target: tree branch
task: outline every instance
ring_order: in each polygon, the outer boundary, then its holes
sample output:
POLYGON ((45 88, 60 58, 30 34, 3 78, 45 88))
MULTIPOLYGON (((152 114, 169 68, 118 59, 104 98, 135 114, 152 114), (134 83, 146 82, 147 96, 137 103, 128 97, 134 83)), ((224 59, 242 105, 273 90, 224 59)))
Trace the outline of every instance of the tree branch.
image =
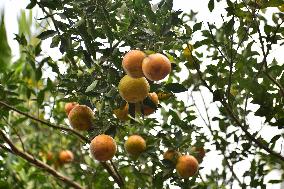
POLYGON ((55 125, 47 121, 43 120, 40 119, 21 111, 6 103, 2 101, 0 101, 0 105, 1 105, 20 114, 33 120, 43 124, 44 125, 46 125, 50 127, 58 130, 62 130, 73 134, 80 138, 82 140, 87 143, 90 143, 90 140, 78 132, 72 129, 60 126, 55 125))
POLYGON ((4 131, 0 130, 0 134, 5 142, 10 146, 11 150, 10 149, 8 150, 5 146, 4 148, 2 144, 1 147, 1 148, 22 158, 29 162, 31 164, 47 172, 59 180, 76 189, 82 189, 84 188, 77 183, 73 181, 69 178, 65 176, 58 172, 48 165, 28 154, 18 149, 12 142, 3 132, 4 131))
POLYGON ((124 181, 122 177, 119 173, 115 165, 111 159, 110 162, 116 174, 119 178, 122 183, 124 184, 124 181))
MULTIPOLYGON (((262 143, 263 142, 258 139, 257 139, 251 134, 250 133, 247 128, 245 124, 244 126, 234 113, 232 109, 231 109, 223 98, 221 98, 220 101, 223 106, 227 112, 229 117, 231 118, 233 122, 241 128, 245 134, 245 135, 247 138, 249 140, 253 142, 259 147, 275 157, 276 157, 281 160, 284 161, 284 157, 280 154, 272 150, 266 145, 262 143)), ((193 56, 193 64, 195 68, 196 69, 200 79, 203 84, 212 94, 214 93, 213 89, 209 86, 202 76, 203 75, 201 71, 198 66, 198 64, 195 58, 193 56)))
POLYGON ((13 154, 15 153, 11 150, 11 149, 6 147, 5 145, 1 144, 0 143, 0 147, 5 150, 13 154))
MULTIPOLYGON (((265 67, 265 69, 264 74, 278 87, 281 93, 282 97, 284 97, 284 89, 282 85, 274 78, 271 76, 267 69, 268 69, 268 66, 267 57, 269 54, 271 46, 271 44, 269 45, 267 45, 267 50, 265 53, 264 43, 262 39, 261 32, 259 28, 259 25, 257 21, 256 21, 258 25, 257 30, 259 36, 259 40, 261 44, 262 53, 263 57, 263 63, 265 67)), ((283 22, 280 24, 279 24, 276 30, 274 36, 273 34, 273 39, 275 38, 277 31, 280 26, 283 22)), ((262 68, 261 66, 260 70, 262 68)))
MULTIPOLYGON (((230 57, 229 68, 230 66, 229 75, 228 83, 227 94, 227 101, 229 106, 231 106, 230 99, 231 94, 230 96, 231 89, 232 79, 232 78, 234 63, 233 50, 233 46, 234 40, 233 33, 231 33, 231 37, 230 42, 231 40, 230 53, 230 57)), ((233 19, 234 22, 235 16, 234 14, 232 19, 233 19)))
POLYGON ((120 180, 118 174, 117 176, 114 170, 113 170, 109 164, 110 163, 104 162, 100 162, 101 164, 107 171, 112 177, 119 186, 120 187, 122 187, 124 184, 123 180, 120 180))

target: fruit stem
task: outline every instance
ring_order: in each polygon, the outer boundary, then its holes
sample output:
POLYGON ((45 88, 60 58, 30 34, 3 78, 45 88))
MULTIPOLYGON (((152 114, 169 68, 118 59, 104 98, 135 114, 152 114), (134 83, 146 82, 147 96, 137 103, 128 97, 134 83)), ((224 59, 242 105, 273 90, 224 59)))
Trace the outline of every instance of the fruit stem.
POLYGON ((111 159, 110 161, 112 166, 116 174, 119 178, 123 185, 124 185, 124 181, 122 177, 118 171, 115 165, 111 159))
POLYGON ((110 175, 115 181, 119 186, 120 187, 122 187, 124 184, 123 180, 120 179, 120 175, 119 177, 118 174, 116 174, 114 170, 110 165, 109 163, 105 162, 100 162, 102 165, 107 171, 110 175))
POLYGON ((135 115, 135 104, 133 103, 129 103, 129 114, 133 119, 130 120, 130 123, 133 124, 135 123, 135 119, 134 121, 135 115))

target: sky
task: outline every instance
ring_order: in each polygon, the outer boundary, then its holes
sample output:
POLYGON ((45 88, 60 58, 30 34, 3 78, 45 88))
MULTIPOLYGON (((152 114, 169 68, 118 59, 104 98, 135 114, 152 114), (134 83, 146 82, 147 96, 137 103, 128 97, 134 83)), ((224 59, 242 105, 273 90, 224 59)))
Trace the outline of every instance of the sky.
MULTIPOLYGON (((18 57, 18 43, 13 39, 15 33, 18 33, 17 17, 18 17, 20 11, 26 7, 30 0, 0 0, 0 12, 5 9, 5 19, 8 38, 9 43, 12 49, 12 52, 15 59, 18 57)), ((196 18, 205 22, 215 23, 217 25, 221 23, 221 16, 225 11, 222 5, 216 7, 212 13, 208 14, 208 0, 200 0, 196 1, 174 0, 174 9, 176 10, 180 9, 188 13, 191 10, 200 12, 199 13, 196 18)), ((212 169, 218 168, 221 164, 222 156, 218 155, 212 148, 212 151, 207 154, 202 165, 207 168, 202 170, 203 175, 210 172, 211 168, 212 169)), ((57 49, 49 49, 50 40, 45 40, 42 47, 43 51, 56 59, 61 56, 57 49)), ((284 47, 278 49, 273 52, 269 59, 270 60, 275 57, 280 60, 284 60, 284 52, 283 54, 284 47)), ((240 162, 237 166, 233 167, 239 176, 243 172, 244 168, 249 166, 249 161, 245 162, 240 162)), ((269 140, 274 135, 275 131, 269 129, 264 128, 261 133, 269 140)), ((252 124, 256 125, 261 126, 263 119, 255 119, 255 117, 251 117, 248 121, 252 124)), ((202 107, 203 105, 202 101, 199 95, 195 94, 194 97, 198 106, 202 107)), ((210 106, 209 110, 209 114, 213 116, 218 114, 216 107, 210 106)), ((275 179, 280 176, 278 172, 274 172, 268 176, 267 179, 275 179)), ((204 97, 208 105, 212 100, 212 95, 209 95, 204 97)), ((187 94, 182 94, 177 96, 181 100, 187 99, 187 94)), ((41 17, 41 13, 33 11, 35 12, 33 14, 35 18, 41 17)), ((203 121, 199 117, 196 121, 197 124, 202 125, 203 121)), ((269 186, 269 189, 277 189, 281 187, 278 185, 273 186, 275 187, 269 186)), ((266 15, 271 15, 273 11, 268 11, 266 15)), ((193 38, 193 42, 198 40, 198 36, 193 38)), ((154 4, 158 2, 158 0, 153 0, 152 3, 154 4)), ((192 103, 192 101, 188 99, 188 103, 192 103)), ((249 107, 254 110, 257 107, 249 107)), ((204 113, 204 109, 200 110, 204 113)), ((260 127, 256 127, 257 130, 260 127)), ((207 147, 209 149, 211 148, 207 147)))

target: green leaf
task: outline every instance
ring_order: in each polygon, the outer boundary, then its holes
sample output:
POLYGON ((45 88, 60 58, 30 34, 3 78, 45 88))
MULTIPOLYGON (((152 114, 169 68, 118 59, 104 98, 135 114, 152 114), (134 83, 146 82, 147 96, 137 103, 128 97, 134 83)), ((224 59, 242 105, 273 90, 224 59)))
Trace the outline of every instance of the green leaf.
POLYGON ((37 102, 39 106, 43 103, 45 95, 45 90, 42 90, 38 93, 37 98, 37 102))
POLYGON ((282 136, 280 135, 276 135, 271 139, 270 143, 274 143, 282 136))
POLYGON ((23 34, 20 36, 16 34, 14 35, 17 36, 13 39, 17 40, 17 42, 21 45, 26 46, 27 45, 27 41, 24 35, 23 34))
POLYGON ((62 8, 62 2, 59 0, 41 0, 40 3, 42 6, 52 9, 58 9, 62 8))
POLYGON ((215 91, 214 91, 213 95, 213 99, 214 103, 216 101, 221 101, 223 98, 224 93, 223 92, 223 91, 219 89, 215 91))
POLYGON ((5 181, 0 180, 0 189, 11 189, 11 187, 9 183, 5 181))
POLYGON ((157 173, 153 179, 153 183, 155 187, 155 189, 163 188, 163 174, 164 173, 160 172, 158 174, 157 173))
POLYGON ((209 7, 210 12, 212 12, 214 8, 214 0, 210 0, 208 4, 208 9, 209 7))
POLYGON ((2 72, 6 69, 10 62, 11 58, 11 50, 8 43, 7 38, 5 25, 4 20, 4 13, 2 13, 0 17, 1 22, 0 27, 0 72, 2 72))
POLYGON ((31 1, 26 7, 26 9, 31 9, 36 5, 37 1, 35 0, 31 0, 31 1))
POLYGON ((231 19, 230 20, 225 26, 225 34, 229 35, 230 34, 233 32, 234 32, 234 25, 235 21, 233 18, 231 19))
POLYGON ((270 0, 266 2, 263 6, 264 7, 276 7, 280 6, 284 4, 283 0, 270 0))
POLYGON ((41 47, 41 43, 38 43, 35 48, 34 50, 35 52, 34 51, 36 57, 37 56, 41 53, 42 50, 41 47))
POLYGON ((284 181, 282 180, 269 180, 268 184, 269 183, 274 184, 282 183, 284 181))
POLYGON ((171 83, 167 84, 164 86, 165 90, 169 92, 178 93, 187 91, 187 89, 182 85, 178 83, 171 83))
POLYGON ((98 83, 98 80, 96 80, 94 81, 93 82, 90 86, 88 86, 85 92, 89 92, 95 89, 98 83))
POLYGON ((200 23, 196 23, 193 27, 193 32, 194 32, 201 29, 202 25, 202 22, 198 22, 200 23))
POLYGON ((52 40, 51 45, 50 43, 50 48, 54 48, 58 46, 60 41, 60 37, 61 36, 57 35, 53 37, 52 40))
POLYGON ((41 34, 36 37, 42 40, 46 39, 55 35, 56 33, 57 35, 57 32, 53 30, 48 30, 41 33, 41 34))

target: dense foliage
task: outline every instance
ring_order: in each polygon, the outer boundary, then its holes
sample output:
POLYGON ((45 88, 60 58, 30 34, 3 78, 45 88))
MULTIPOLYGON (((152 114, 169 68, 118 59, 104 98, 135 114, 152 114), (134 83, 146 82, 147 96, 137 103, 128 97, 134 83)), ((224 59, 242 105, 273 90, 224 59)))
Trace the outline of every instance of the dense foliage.
MULTIPOLYGON (((208 16, 218 6, 225 3, 226 15, 222 15, 223 23, 219 25, 196 19, 197 12, 188 13, 173 9, 173 0, 163 0, 154 5, 147 0, 32 0, 26 9, 40 9, 45 16, 36 20, 41 27, 36 26, 36 33, 30 30, 34 22, 23 14, 19 22, 20 29, 15 38, 20 44, 21 57, 17 60, 12 62, 10 47, 7 42, 3 15, 1 20, 0 37, 0 142, 0 188, 70 188, 117 188, 121 186, 128 188, 167 188, 174 185, 183 188, 229 188, 233 186, 237 188, 264 188, 270 184, 282 183, 283 178, 284 158, 282 146, 283 140, 284 111, 283 107, 284 85, 283 63, 273 57, 272 53, 283 44, 284 31, 282 26, 284 21, 284 14, 278 6, 284 5, 283 0, 248 0, 232 1, 210 0, 208 4, 208 16), (117 87, 120 80, 125 74, 121 64, 123 55, 130 49, 139 49, 148 54, 162 53, 168 57, 172 63, 172 70, 168 78, 160 82, 150 82, 150 91, 158 94, 160 103, 156 113, 148 117, 141 115, 127 121, 121 121, 112 114, 114 110, 126 104, 120 96, 117 87), (199 173, 187 180, 179 177, 172 162, 164 160, 162 156, 166 149, 176 149, 183 154, 192 153, 193 147, 203 147, 207 150, 204 160, 200 165, 199 173), (66 102, 77 102, 88 106, 95 111, 95 127, 87 131, 74 131, 69 125, 64 106, 66 102), (89 141, 102 132, 113 136, 118 146, 118 151, 111 162, 100 163, 92 158, 89 153, 89 141), (139 134, 146 140, 147 148, 137 159, 128 156, 124 148, 125 139, 132 134, 139 134), (59 151, 68 149, 74 153, 74 161, 68 164, 59 164, 58 159, 59 151), (62 55, 60 59, 54 59, 47 49, 41 49, 41 42, 51 40, 50 48, 58 49, 57 53, 62 55), (282 176, 272 180, 265 180, 270 171, 278 171, 282 176), (210 153, 221 156, 222 162, 205 158, 210 153), (215 163, 223 166, 206 172, 206 165, 215 163), (273 131, 271 138, 265 138, 260 130, 273 131), (250 165, 239 170, 239 164, 245 161, 250 165), (266 10, 274 11, 272 15, 266 14, 266 10)), ((135 115, 135 108, 129 106, 130 115, 135 115)))

